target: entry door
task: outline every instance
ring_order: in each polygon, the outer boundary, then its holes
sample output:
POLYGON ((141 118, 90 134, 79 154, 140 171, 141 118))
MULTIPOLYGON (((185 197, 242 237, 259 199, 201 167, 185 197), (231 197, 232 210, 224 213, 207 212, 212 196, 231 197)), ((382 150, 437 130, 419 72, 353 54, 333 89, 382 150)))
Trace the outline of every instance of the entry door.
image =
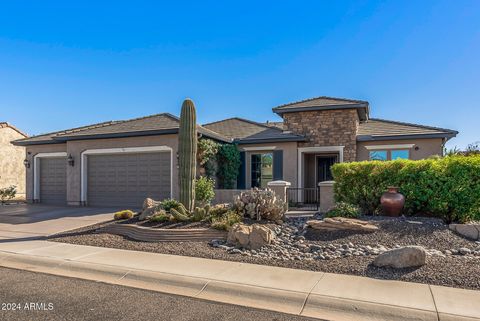
POLYGON ((338 156, 317 156, 317 184, 320 182, 333 180, 333 177, 331 171, 331 166, 335 164, 338 160, 338 156))

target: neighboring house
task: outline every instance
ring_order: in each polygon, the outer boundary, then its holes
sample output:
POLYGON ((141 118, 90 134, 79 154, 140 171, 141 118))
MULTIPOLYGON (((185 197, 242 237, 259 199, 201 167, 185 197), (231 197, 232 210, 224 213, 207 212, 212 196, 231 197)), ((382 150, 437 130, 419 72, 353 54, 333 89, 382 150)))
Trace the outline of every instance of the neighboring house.
MULTIPOLYGON (((442 154, 444 144, 450 138, 456 136, 456 131, 433 127, 369 118, 369 102, 325 97, 319 97, 277 107, 272 110, 283 118, 283 123, 276 122, 260 123, 239 118, 233 118, 198 126, 198 132, 204 137, 225 143, 236 143, 241 152, 242 163, 237 183, 237 188, 265 187, 270 180, 286 180, 299 187, 315 187, 318 182, 331 179, 330 166, 336 162, 376 159, 393 159, 400 158, 419 159, 442 154)), ((27 199, 31 201, 74 205, 125 206, 138 206, 146 196, 160 199, 178 196, 178 178, 177 159, 179 122, 177 117, 169 114, 159 114, 130 120, 108 122, 17 140, 14 144, 27 147, 27 159, 32 165, 27 170, 27 199)))
POLYGON ((25 148, 20 146, 16 146, 11 143, 14 140, 22 139, 27 137, 27 135, 8 123, 6 122, 0 122, 0 188, 5 188, 14 185, 17 187, 17 197, 25 197, 25 167, 23 163, 25 156, 25 148))

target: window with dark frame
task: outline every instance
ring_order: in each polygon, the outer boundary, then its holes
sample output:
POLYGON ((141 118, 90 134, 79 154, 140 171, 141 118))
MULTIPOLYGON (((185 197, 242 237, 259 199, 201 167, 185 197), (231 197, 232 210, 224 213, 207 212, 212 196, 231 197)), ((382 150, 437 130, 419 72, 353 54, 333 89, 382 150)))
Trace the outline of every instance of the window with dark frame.
POLYGON ((256 154, 251 154, 251 187, 263 188, 267 188, 267 183, 273 180, 273 153, 260 153, 256 154))

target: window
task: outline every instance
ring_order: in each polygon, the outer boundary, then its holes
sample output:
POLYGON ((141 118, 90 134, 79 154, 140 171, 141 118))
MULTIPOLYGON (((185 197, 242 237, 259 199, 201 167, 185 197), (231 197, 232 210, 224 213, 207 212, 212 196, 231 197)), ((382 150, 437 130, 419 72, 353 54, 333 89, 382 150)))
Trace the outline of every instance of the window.
POLYGON ((391 153, 391 158, 392 160, 399 159, 409 159, 409 150, 392 150, 391 153))
POLYGON ((273 180, 273 153, 264 153, 260 154, 251 154, 251 187, 265 188, 267 187, 267 183, 273 180))
POLYGON ((405 159, 409 159, 409 150, 407 149, 404 149, 400 150, 372 150, 369 152, 369 156, 370 160, 377 160, 384 161, 388 160, 405 159))
POLYGON ((388 155, 386 150, 373 150, 375 151, 370 151, 370 156, 369 154, 370 160, 376 160, 385 161, 388 159, 388 155))

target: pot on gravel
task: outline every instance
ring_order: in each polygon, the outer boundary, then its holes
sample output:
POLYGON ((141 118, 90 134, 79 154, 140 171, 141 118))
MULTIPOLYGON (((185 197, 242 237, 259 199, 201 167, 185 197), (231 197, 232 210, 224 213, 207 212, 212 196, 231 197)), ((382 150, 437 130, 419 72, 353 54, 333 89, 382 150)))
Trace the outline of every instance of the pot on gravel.
POLYGON ((405 202, 405 196, 398 192, 398 187, 388 187, 388 190, 381 197, 381 204, 384 214, 388 216, 396 217, 400 216, 404 206, 405 202))

